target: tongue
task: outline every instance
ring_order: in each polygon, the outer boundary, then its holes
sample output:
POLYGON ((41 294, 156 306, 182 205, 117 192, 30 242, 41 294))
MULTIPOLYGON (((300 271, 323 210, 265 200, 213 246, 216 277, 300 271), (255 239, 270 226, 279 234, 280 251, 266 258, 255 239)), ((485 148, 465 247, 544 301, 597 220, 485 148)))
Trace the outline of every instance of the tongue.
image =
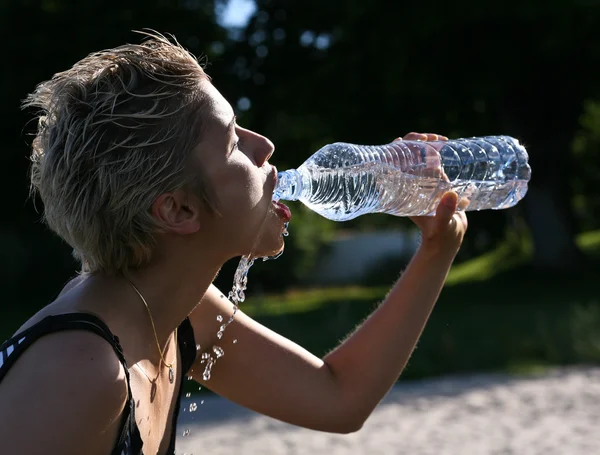
POLYGON ((280 202, 274 202, 275 206, 281 211, 282 211, 284 216, 287 220, 291 219, 291 212, 289 208, 287 206, 280 202))

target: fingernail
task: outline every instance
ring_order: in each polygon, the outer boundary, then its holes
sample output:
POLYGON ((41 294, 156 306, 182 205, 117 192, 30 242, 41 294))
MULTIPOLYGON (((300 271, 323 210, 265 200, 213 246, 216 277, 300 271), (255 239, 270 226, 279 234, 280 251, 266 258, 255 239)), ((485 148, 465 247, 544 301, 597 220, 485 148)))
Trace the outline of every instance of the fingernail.
POLYGON ((445 197, 443 201, 444 205, 450 208, 453 208, 457 203, 457 196, 456 198, 453 194, 452 196, 449 196, 445 197))

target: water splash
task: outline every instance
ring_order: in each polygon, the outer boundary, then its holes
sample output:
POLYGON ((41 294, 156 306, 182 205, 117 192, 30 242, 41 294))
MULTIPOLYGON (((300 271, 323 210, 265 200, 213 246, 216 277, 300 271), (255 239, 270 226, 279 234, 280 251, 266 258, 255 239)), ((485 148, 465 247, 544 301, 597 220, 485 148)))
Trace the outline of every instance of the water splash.
POLYGON ((214 345, 216 346, 213 346, 213 352, 215 355, 217 359, 223 356, 224 354, 224 352, 222 348, 218 346, 214 345))
MULTIPOLYGON (((220 326, 217 336, 218 340, 222 339, 225 329, 232 323, 239 308, 239 304, 245 300, 245 291, 247 287, 248 277, 248 273, 255 261, 248 256, 243 256, 240 261, 234 275, 234 282, 232 290, 228 294, 229 300, 233 303, 234 309, 232 314, 226 322, 220 326)), ((214 345, 212 349, 214 356, 210 353, 206 352, 201 355, 200 363, 205 365, 203 376, 203 380, 210 380, 212 369, 218 359, 224 356, 224 350, 219 346, 214 345)), ((222 315, 218 315, 216 319, 219 323, 223 321, 222 315)))
MULTIPOLYGON (((234 282, 232 290, 228 293, 228 299, 234 304, 234 311, 225 324, 221 325, 217 334, 217 338, 221 339, 226 328, 234 319, 239 307, 240 303, 244 302, 245 298, 245 291, 247 287, 249 269, 251 268, 254 263, 254 259, 252 259, 248 256, 243 256, 240 260, 234 276, 234 282)), ((217 319, 220 323, 222 320, 221 315, 217 319)))
POLYGON ((211 371, 216 359, 213 358, 210 353, 206 352, 202 354, 201 359, 201 364, 205 364, 205 368, 202 376, 205 381, 209 380, 211 376, 211 371))
MULTIPOLYGON (((221 340, 226 329, 233 321, 241 303, 245 301, 245 292, 247 288, 249 270, 256 260, 249 255, 247 256, 242 256, 234 275, 234 280, 232 289, 228 295, 228 299, 233 303, 233 312, 226 322, 221 325, 217 333, 217 338, 221 340)), ((206 352, 202 354, 200 363, 206 365, 202 376, 205 381, 210 380, 212 369, 218 359, 225 355, 223 348, 215 345, 212 349, 214 356, 210 353, 206 352)), ((282 236, 289 236, 288 227, 290 222, 286 222, 283 227, 282 236)), ((278 259, 284 251, 282 251, 276 255, 269 257, 264 257, 262 261, 278 259)), ((223 322, 223 316, 219 314, 216 318, 218 322, 223 322)), ((232 344, 236 344, 238 340, 234 339, 232 344)), ((197 351, 201 347, 197 344, 197 351)), ((219 298, 225 298, 222 294, 219 298)))
POLYGON ((248 256, 243 256, 240 261, 234 275, 234 280, 233 287, 228 296, 229 300, 236 306, 245 301, 245 291, 247 287, 249 269, 251 268, 254 263, 254 259, 252 259, 248 256))

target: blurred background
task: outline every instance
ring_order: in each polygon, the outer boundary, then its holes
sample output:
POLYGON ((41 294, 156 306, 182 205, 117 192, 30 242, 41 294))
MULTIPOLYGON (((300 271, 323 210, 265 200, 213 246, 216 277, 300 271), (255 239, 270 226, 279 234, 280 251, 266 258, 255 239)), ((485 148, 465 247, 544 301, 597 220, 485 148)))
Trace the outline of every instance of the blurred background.
MULTIPOLYGON (((403 378, 420 378, 459 372, 486 371, 533 371, 557 365, 598 363, 600 359, 600 298, 596 287, 600 274, 600 87, 600 0, 505 0, 501 2, 422 0, 399 1, 243 0, 0 0, 0 30, 3 54, 0 75, 0 125, 2 141, 0 191, 3 196, 0 229, 2 307, 0 321, 0 340, 7 338, 33 313, 52 300, 77 269, 67 246, 41 223, 42 203, 29 197, 28 156, 33 130, 32 113, 20 111, 20 102, 38 83, 67 68, 90 52, 142 39, 131 31, 149 28, 172 35, 205 63, 214 83, 236 109, 240 124, 268 136, 277 146, 272 162, 280 169, 298 166, 322 145, 336 141, 381 145, 412 131, 438 133, 454 137, 503 134, 516 137, 527 147, 533 172, 528 195, 514 209, 469 213, 470 230, 437 306, 403 378)), ((293 217, 285 254, 274 262, 257 262, 250 272, 245 311, 320 356, 332 348, 374 308, 400 274, 417 245, 418 235, 408 219, 372 214, 344 223, 334 223, 292 202, 293 217)), ((217 278, 218 287, 228 292, 238 260, 227 263, 217 278)))

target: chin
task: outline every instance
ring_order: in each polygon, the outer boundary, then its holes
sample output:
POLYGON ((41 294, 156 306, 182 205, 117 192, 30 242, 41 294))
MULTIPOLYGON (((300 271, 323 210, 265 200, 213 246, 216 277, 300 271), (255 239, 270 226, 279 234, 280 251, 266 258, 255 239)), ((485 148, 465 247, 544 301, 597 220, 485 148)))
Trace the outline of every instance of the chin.
POLYGON ((284 251, 285 243, 281 235, 277 242, 269 242, 272 244, 268 244, 265 242, 261 242, 255 250, 250 254, 254 258, 271 257, 280 255, 284 251))

